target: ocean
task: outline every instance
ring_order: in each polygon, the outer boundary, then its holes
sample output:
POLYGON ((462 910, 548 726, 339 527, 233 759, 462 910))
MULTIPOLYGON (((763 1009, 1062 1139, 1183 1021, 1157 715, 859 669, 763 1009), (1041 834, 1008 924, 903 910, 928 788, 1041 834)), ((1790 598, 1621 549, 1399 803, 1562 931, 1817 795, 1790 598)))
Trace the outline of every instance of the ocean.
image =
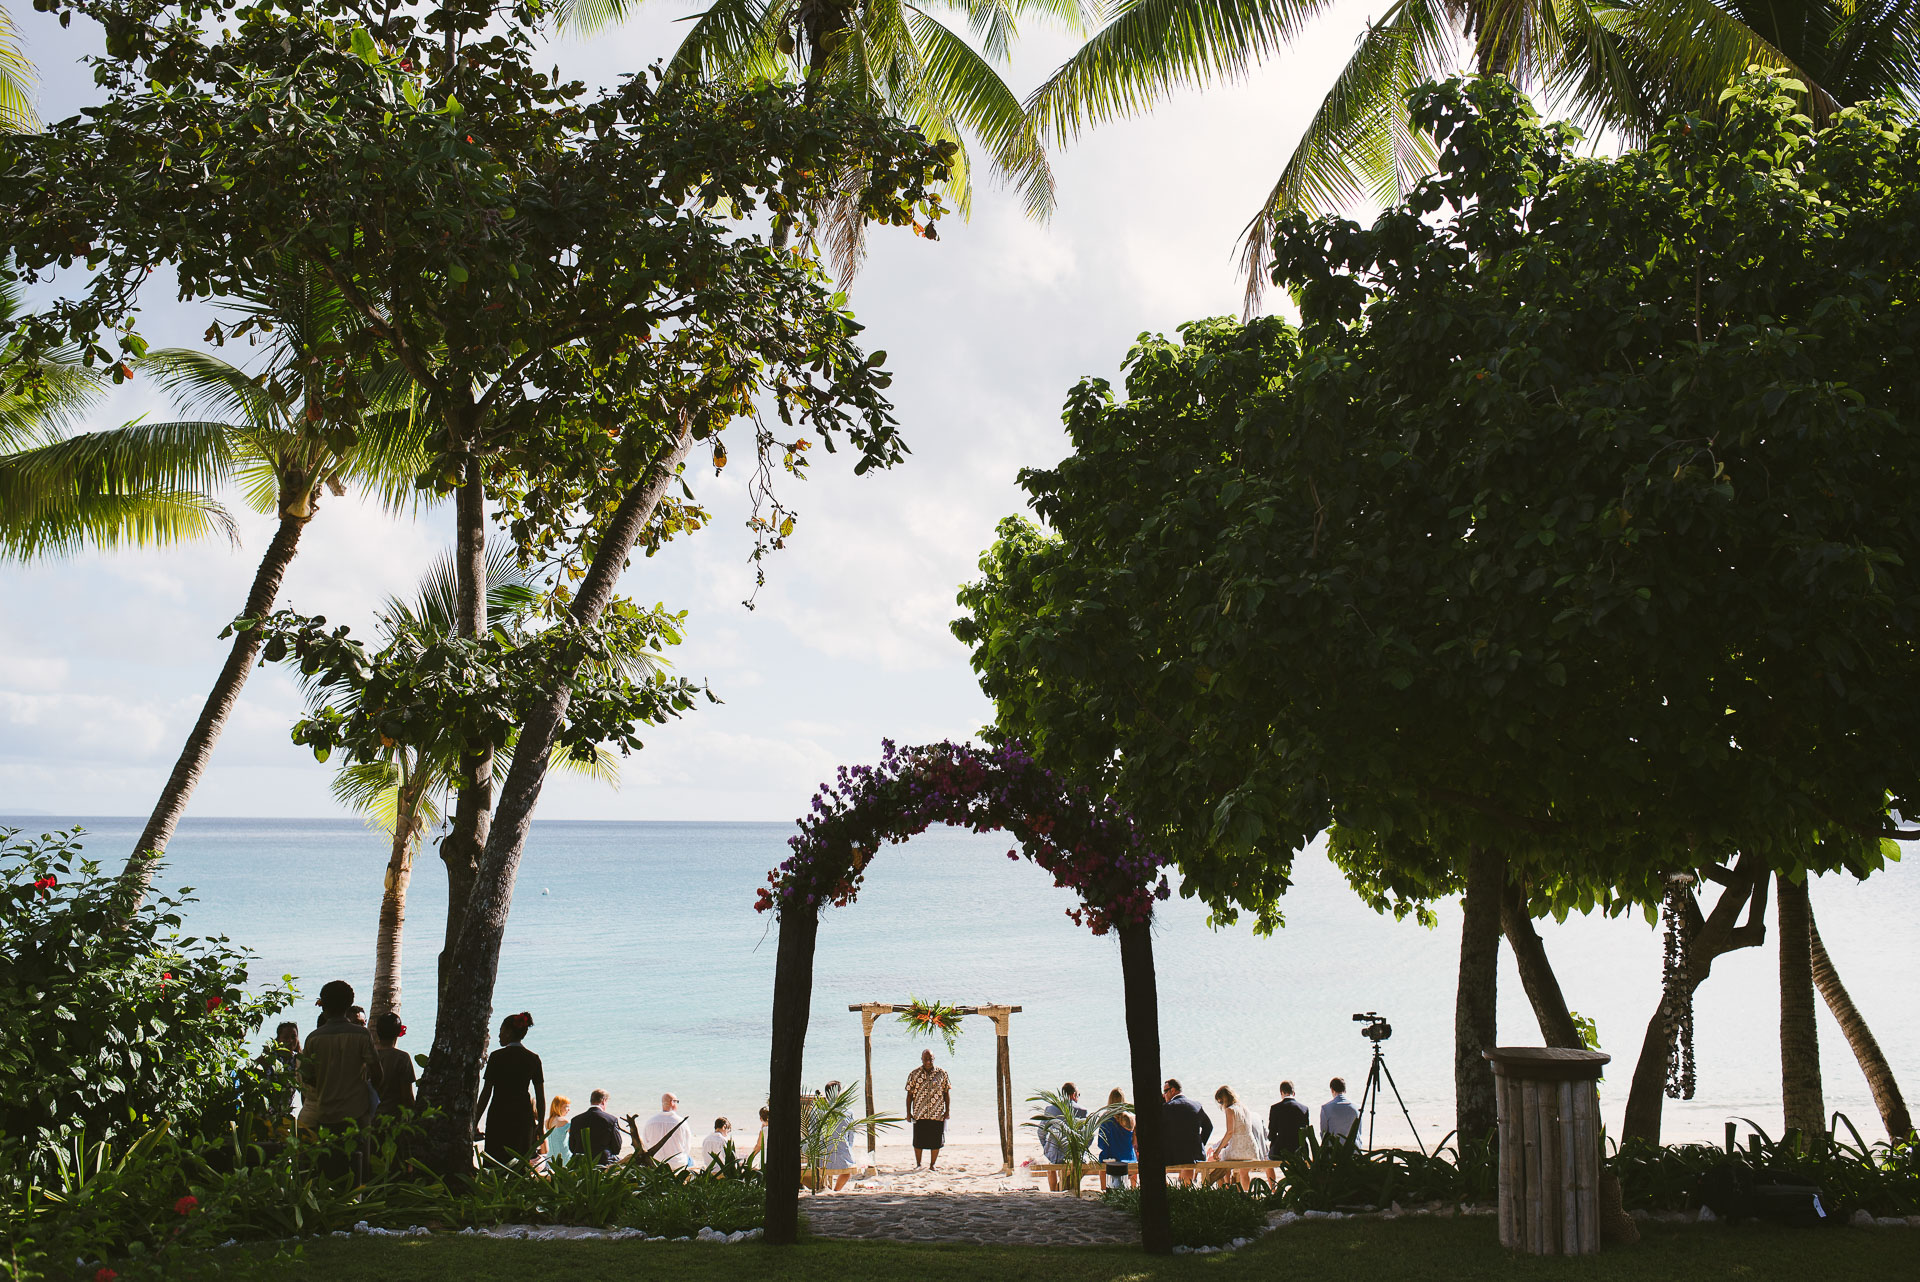
MULTIPOLYGON (((753 898, 795 829, 785 823, 535 822, 519 880, 495 998, 496 1016, 527 1009, 551 1094, 610 1090, 616 1112, 652 1112, 662 1091, 675 1091, 698 1128, 724 1114, 746 1135, 765 1096, 775 937, 753 898)), ((1244 926, 1210 931, 1200 906, 1177 898, 1162 907, 1156 938, 1164 1069, 1205 1102, 1223 1082, 1262 1112, 1286 1077, 1316 1106, 1331 1075, 1344 1075, 1357 1098, 1371 1050, 1350 1015, 1375 1009, 1393 1023, 1385 1060, 1426 1144, 1451 1129, 1452 1004, 1458 945, 1458 903, 1444 905, 1434 931, 1371 913, 1315 847, 1298 860, 1283 931, 1263 939, 1244 926)), ((809 1084, 862 1076, 861 1020, 847 1005, 864 1001, 1016 1004, 1010 1047, 1016 1100, 1072 1079, 1089 1098, 1129 1084, 1117 945, 1067 921, 1073 898, 1027 861, 1008 860, 1008 838, 939 828, 880 854, 857 904, 823 916, 805 1072, 809 1084)), ((320 984, 341 977, 368 993, 387 838, 351 820, 197 819, 183 822, 159 884, 194 887, 186 922, 191 933, 226 936, 256 953, 255 978, 287 975, 303 996, 296 1016, 308 1027, 320 984)), ((1719 1140, 1725 1120, 1744 1118, 1779 1133, 1777 954, 1771 945, 1721 957, 1696 1001, 1698 1096, 1667 1104, 1666 1138, 1719 1140)), ((1811 899, 1835 964, 1912 1097, 1920 1091, 1920 1002, 1914 982, 1920 870, 1908 862, 1860 884, 1845 876, 1820 878, 1811 899)), ((1600 1089, 1606 1123, 1617 1132, 1632 1062, 1658 998, 1662 937, 1638 917, 1542 923, 1542 933, 1572 1007, 1596 1020, 1603 1048, 1617 1057, 1600 1089)), ((419 1053, 430 1047, 435 966, 444 923, 445 877, 431 848, 415 867, 405 936, 402 1046, 419 1053)), ((933 1044, 955 1087, 950 1143, 989 1142, 994 1133, 992 1024, 969 1018, 954 1056, 933 1044)), ((1882 1131, 1863 1079, 1836 1024, 1820 1010, 1826 1100, 1874 1140, 1882 1131)), ((140 830, 138 819, 40 816, 0 822, 35 832, 82 824, 87 853, 116 868, 140 830)), ((874 1064, 881 1109, 899 1112, 904 1079, 925 1043, 888 1021, 875 1027, 874 1064)), ((1502 962, 1501 1041, 1537 1045, 1539 1035, 1510 960, 1502 962)), ((1406 1145, 1413 1137, 1389 1099, 1378 1116, 1378 1141, 1406 1145)))

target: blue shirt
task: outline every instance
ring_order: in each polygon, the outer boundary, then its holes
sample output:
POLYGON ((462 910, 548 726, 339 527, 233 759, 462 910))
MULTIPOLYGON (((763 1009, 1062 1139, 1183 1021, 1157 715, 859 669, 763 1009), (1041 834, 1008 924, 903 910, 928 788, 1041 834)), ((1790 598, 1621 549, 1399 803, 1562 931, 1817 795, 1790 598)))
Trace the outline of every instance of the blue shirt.
POLYGON ((1324 1139, 1347 1139, 1351 1137, 1354 1129, 1360 1118, 1359 1110, 1342 1094, 1338 1094, 1321 1106, 1319 1121, 1319 1129, 1324 1139))

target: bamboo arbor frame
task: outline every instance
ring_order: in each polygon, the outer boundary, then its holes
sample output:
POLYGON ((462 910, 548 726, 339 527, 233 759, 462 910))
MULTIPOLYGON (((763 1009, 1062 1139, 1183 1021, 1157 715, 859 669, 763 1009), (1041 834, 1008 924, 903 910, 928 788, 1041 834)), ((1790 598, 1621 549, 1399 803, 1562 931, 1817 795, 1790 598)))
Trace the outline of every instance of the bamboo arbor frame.
MULTIPOLYGON (((1002 1174, 1013 1173, 1014 1130, 1009 1048, 1010 1016, 1023 1010, 1019 1005, 970 1005, 953 1008, 963 1015, 982 1015, 994 1021, 997 1037, 996 1074, 996 1099, 999 1136, 1003 1159, 1002 1174)), ((866 1113, 870 1117, 876 1114, 872 1045, 873 1028, 879 1016, 910 1011, 912 1005, 888 1003, 860 1003, 849 1005, 848 1011, 861 1013, 864 1039, 866 1113)), ((875 1161, 877 1148, 876 1129, 870 1122, 866 1128, 868 1160, 865 1175, 870 1176, 877 1172, 875 1161)))

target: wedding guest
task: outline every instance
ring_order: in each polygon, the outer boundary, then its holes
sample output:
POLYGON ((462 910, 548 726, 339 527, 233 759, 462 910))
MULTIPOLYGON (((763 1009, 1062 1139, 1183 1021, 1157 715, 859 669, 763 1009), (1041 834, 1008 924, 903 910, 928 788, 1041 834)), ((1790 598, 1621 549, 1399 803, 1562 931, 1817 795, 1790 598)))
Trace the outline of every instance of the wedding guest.
POLYGON ((746 1159, 746 1164, 753 1167, 758 1161, 764 1168, 764 1157, 770 1118, 770 1108, 763 1106, 758 1110, 759 1128, 755 1144, 746 1159))
POLYGON ((273 1128, 276 1138, 283 1138, 285 1129, 293 1115, 294 1094, 298 1076, 298 1062, 302 1047, 297 1024, 294 1020, 278 1023, 273 1041, 267 1044, 260 1057, 261 1072, 268 1086, 270 1104, 275 1118, 273 1128))
POLYGON ((1356 1133, 1360 1119, 1359 1110, 1345 1097, 1346 1083, 1342 1077, 1333 1077, 1328 1084, 1333 1096, 1320 1108, 1319 1127, 1323 1139, 1357 1142, 1356 1133))
MULTIPOLYGON (((1138 1174, 1127 1172, 1127 1166, 1136 1161, 1134 1122, 1132 1114, 1123 1107, 1121 1111, 1114 1113, 1101 1126, 1098 1137, 1098 1156, 1108 1166, 1103 1187, 1120 1187, 1129 1183, 1138 1186, 1138 1174)), ((1108 1107, 1125 1106, 1124 1091, 1115 1087, 1109 1094, 1108 1107)))
POLYGON ((565 1164, 568 1156, 567 1141, 571 1128, 570 1109, 571 1103, 570 1098, 564 1095, 555 1095, 550 1102, 546 1118, 542 1125, 542 1134, 538 1152, 545 1160, 545 1167, 549 1172, 565 1164))
POLYGON ((642 1148, 652 1156, 652 1160, 682 1170, 689 1166, 692 1142, 685 1119, 676 1112, 680 1102, 677 1096, 670 1092, 661 1096, 661 1111, 647 1120, 640 1133, 639 1142, 642 1148))
POLYGON ((381 1016, 374 1031, 377 1055, 381 1066, 381 1107, 388 1113, 401 1109, 412 1109, 416 1101, 415 1095, 416 1067, 411 1057, 397 1047, 397 1042, 406 1032, 406 1027, 394 1012, 389 1011, 381 1016))
MULTIPOLYGON (((1042 1111, 1038 1130, 1043 1155, 1049 1164, 1063 1164, 1067 1159, 1068 1138, 1062 1128, 1045 1120, 1051 1118, 1065 1119, 1066 1115, 1057 1103, 1049 1103, 1042 1111)), ((1070 1081, 1062 1084, 1059 1095, 1066 1100, 1074 1118, 1085 1118, 1088 1111, 1078 1106, 1078 1093, 1076 1085, 1070 1081)), ((1059 1172, 1049 1171, 1048 1176, 1050 1191, 1060 1191, 1059 1172)))
POLYGON ((923 1150, 929 1151, 928 1170, 934 1169, 944 1142, 945 1125, 950 1116, 951 1090, 947 1073, 937 1067, 931 1049, 922 1051, 920 1065, 910 1072, 906 1080, 906 1117, 911 1123, 916 1170, 921 1166, 923 1150))
MULTIPOLYGON (((373 1039, 365 1027, 351 1023, 347 1012, 353 1001, 353 988, 344 981, 336 980, 323 985, 319 997, 321 1024, 306 1038, 302 1056, 302 1075, 306 1086, 300 1125, 318 1136, 359 1128, 361 1138, 354 1159, 355 1171, 364 1177, 366 1146, 374 1092, 381 1082, 381 1066, 373 1039)), ((331 1154, 326 1160, 337 1172, 344 1169, 344 1160, 331 1154)))
POLYGON ((1295 1089, 1292 1081, 1283 1081, 1279 1083, 1281 1098, 1269 1109, 1268 1138, 1270 1155, 1275 1158, 1298 1151, 1301 1135, 1311 1123, 1308 1109, 1295 1098, 1295 1089))
POLYGON ((608 1107, 609 1095, 605 1089, 595 1089, 590 1094, 590 1107, 574 1119, 568 1133, 566 1148, 571 1156, 582 1157, 595 1164, 608 1164, 618 1160, 623 1144, 619 1123, 608 1107))
POLYGON ((347 1013, 350 1021, 359 1026, 364 1028, 368 1027, 368 1020, 364 1007, 357 1005, 350 1007, 347 1013))
POLYGON ((702 1140, 700 1148, 702 1156, 701 1169, 712 1169, 721 1165, 726 1154, 733 1152, 731 1122, 725 1117, 720 1117, 715 1120, 713 1132, 702 1140))
MULTIPOLYGON (((1165 1145, 1168 1166, 1204 1162, 1206 1142, 1213 1132, 1213 1124, 1203 1107, 1184 1095, 1179 1080, 1170 1077, 1163 1085, 1165 1145)), ((1185 1171, 1181 1173, 1182 1184, 1193 1184, 1194 1172, 1185 1171)))
POLYGON ((534 1023, 529 1012, 507 1015, 499 1028, 500 1049, 489 1055, 476 1113, 485 1117, 485 1157, 504 1165, 530 1158, 537 1149, 538 1122, 546 1110, 543 1070, 539 1056, 524 1045, 525 1036, 534 1023))
MULTIPOLYGON (((850 1181, 854 1165, 853 1148, 853 1127, 850 1122, 842 1122, 830 1138, 823 1168, 840 1172, 833 1178, 832 1187, 834 1191, 843 1190, 850 1181)), ((827 1082, 823 1088, 823 1095, 829 1099, 840 1093, 842 1086, 838 1080, 827 1082)))
MULTIPOLYGON (((1223 1085, 1215 1093, 1215 1101, 1223 1108, 1225 1127, 1222 1137, 1211 1151, 1213 1160, 1245 1161, 1262 1159, 1266 1156, 1260 1149, 1248 1111, 1229 1086, 1223 1085)), ((1250 1188, 1250 1172, 1244 1168, 1225 1173, 1225 1183, 1239 1183, 1244 1188, 1250 1188)))

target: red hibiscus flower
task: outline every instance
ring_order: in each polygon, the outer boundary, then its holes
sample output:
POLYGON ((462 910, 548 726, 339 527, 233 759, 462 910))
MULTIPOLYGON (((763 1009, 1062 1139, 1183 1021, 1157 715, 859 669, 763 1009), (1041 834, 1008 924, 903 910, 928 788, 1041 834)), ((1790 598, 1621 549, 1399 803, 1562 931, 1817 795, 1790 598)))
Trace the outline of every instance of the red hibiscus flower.
POLYGON ((197 1199, 190 1194, 179 1199, 174 1205, 175 1212, 183 1216, 190 1214, 198 1205, 197 1199))
POLYGON ((119 1276, 115 1270, 107 1267, 102 1267, 94 1274, 94 1282, 114 1282, 119 1276))
POLYGON ((209 1013, 223 1006, 224 1002, 222 997, 215 995, 207 998, 206 1003, 206 1008, 209 1013))

